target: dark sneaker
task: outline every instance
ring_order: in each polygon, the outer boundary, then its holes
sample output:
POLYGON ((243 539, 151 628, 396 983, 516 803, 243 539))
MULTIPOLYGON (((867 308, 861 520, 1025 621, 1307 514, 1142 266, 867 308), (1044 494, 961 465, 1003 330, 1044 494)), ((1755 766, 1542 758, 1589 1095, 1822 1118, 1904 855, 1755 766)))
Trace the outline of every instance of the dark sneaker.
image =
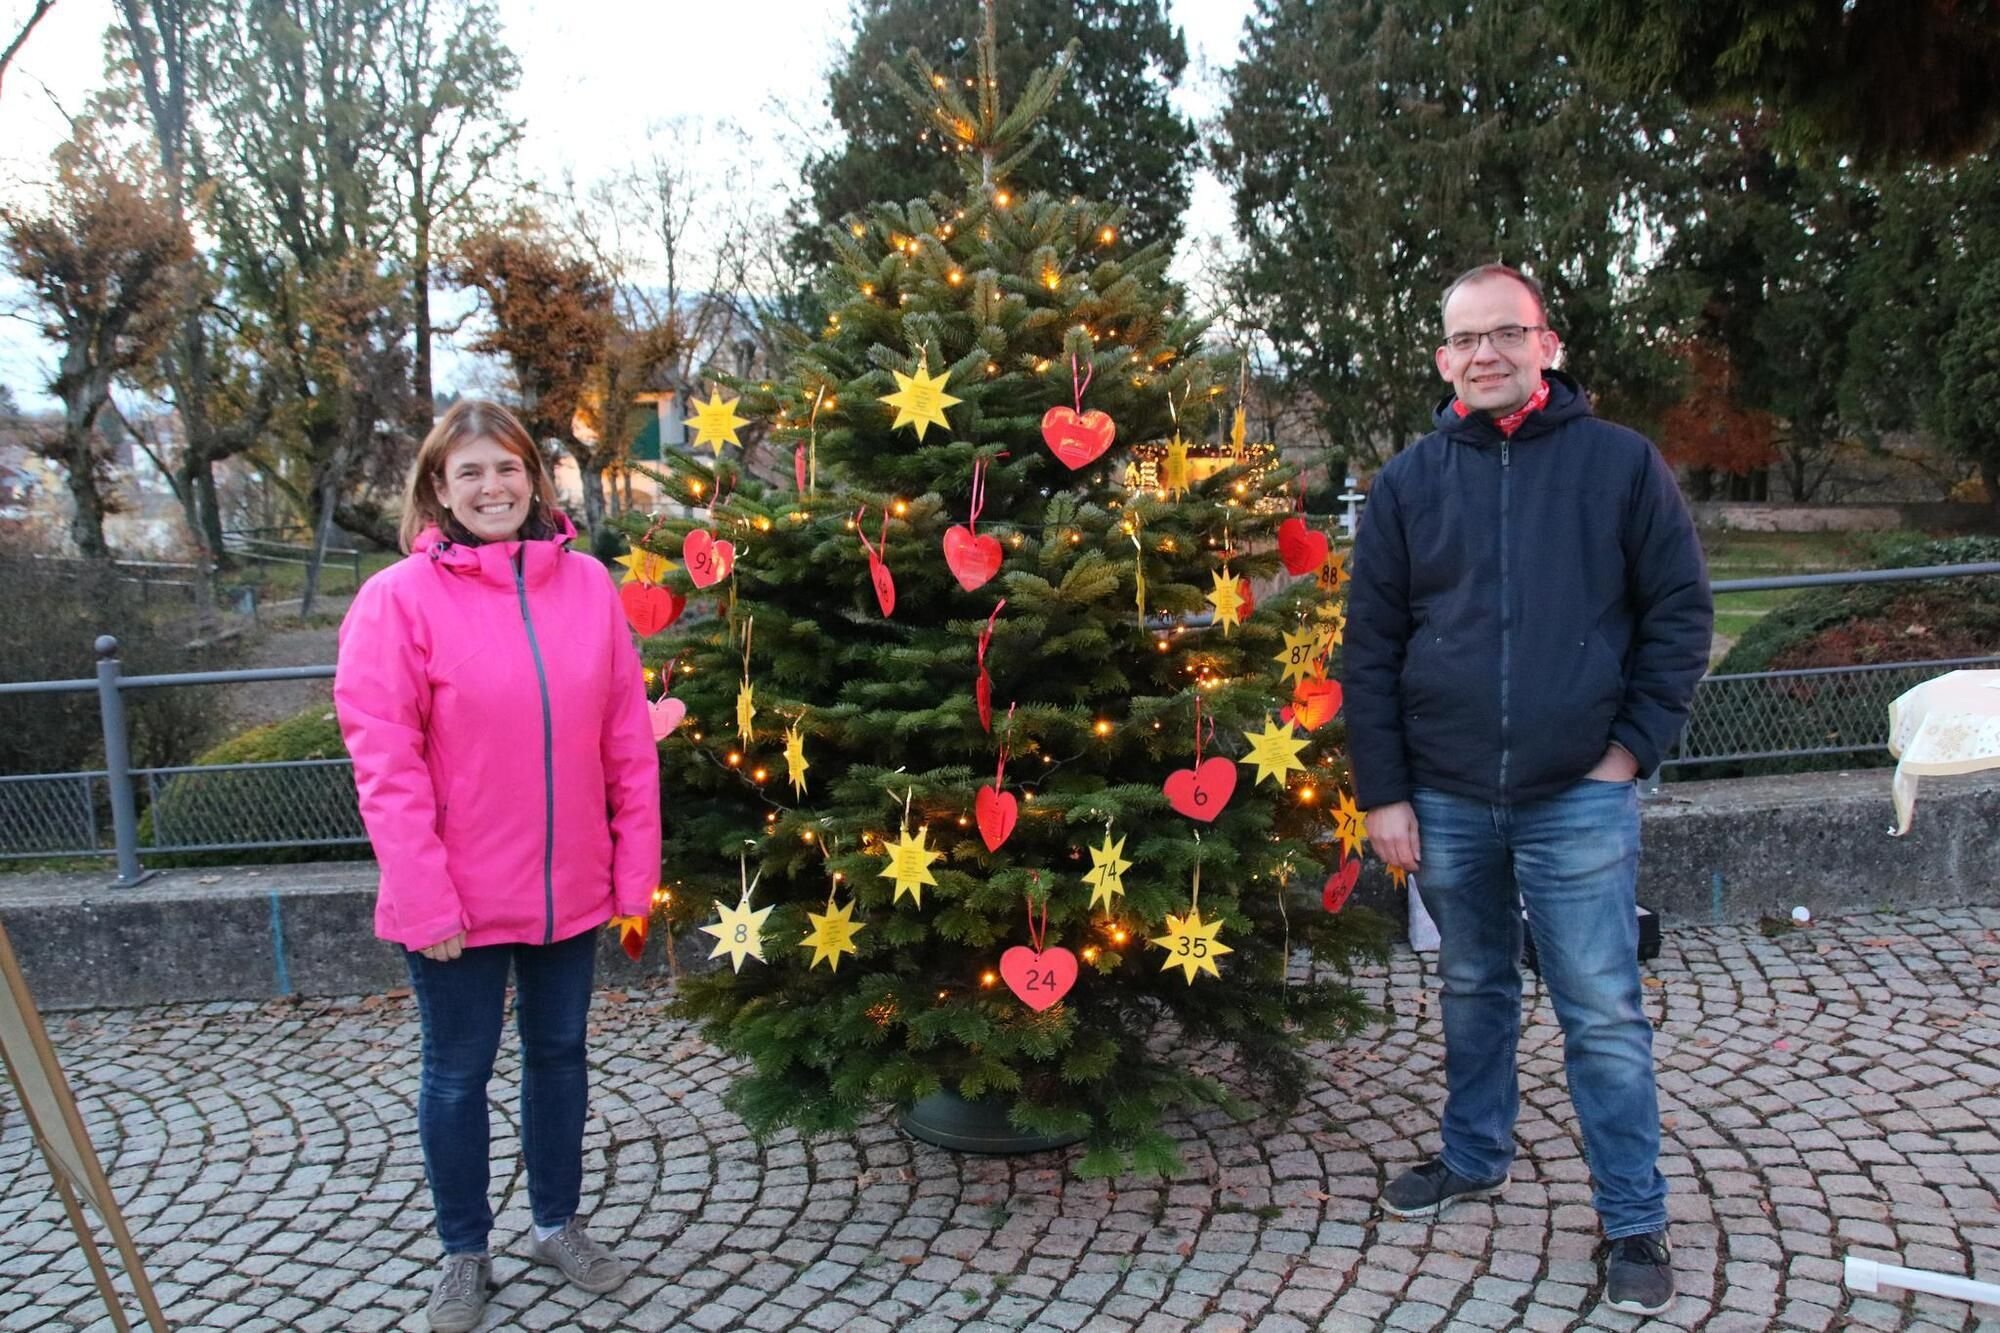
POLYGON ((484 1252, 446 1255, 443 1260, 440 1274, 427 1307, 428 1326, 432 1333, 467 1333, 478 1325, 486 1305, 490 1282, 491 1258, 484 1252))
POLYGON ((1636 1314, 1653 1315, 1664 1312, 1675 1298, 1670 1249, 1664 1230, 1620 1238, 1612 1242, 1606 1264, 1605 1303, 1612 1309, 1636 1314))
POLYGON ((529 1236, 529 1253, 537 1260, 557 1267, 572 1284, 588 1292, 601 1293, 612 1291, 624 1283, 630 1273, 630 1265, 614 1256, 602 1245, 587 1234, 577 1219, 572 1218, 561 1231, 544 1240, 529 1236))
POLYGON ((1462 1200, 1502 1197, 1508 1182, 1507 1177, 1485 1182, 1476 1181, 1459 1175, 1449 1169, 1439 1158, 1405 1172, 1390 1184, 1380 1196, 1379 1203, 1389 1214, 1405 1218, 1435 1217, 1455 1202, 1462 1200))

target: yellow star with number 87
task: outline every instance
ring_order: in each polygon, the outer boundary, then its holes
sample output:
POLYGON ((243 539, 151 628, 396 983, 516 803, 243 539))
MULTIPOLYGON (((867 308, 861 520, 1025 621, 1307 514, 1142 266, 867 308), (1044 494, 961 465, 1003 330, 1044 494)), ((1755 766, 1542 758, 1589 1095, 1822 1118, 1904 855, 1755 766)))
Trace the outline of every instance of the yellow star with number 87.
POLYGON ((1238 578, 1226 568, 1214 573, 1214 590, 1206 596, 1215 609, 1215 621, 1222 625, 1226 637, 1231 627, 1242 624, 1242 599, 1238 578))
POLYGON ((774 908, 752 909, 749 897, 745 895, 735 908, 725 907, 719 899, 714 903, 721 919, 715 923, 701 927, 702 932, 715 936, 717 943, 709 956, 712 960, 726 954, 731 958, 733 970, 739 972, 746 956, 764 961, 761 930, 764 921, 774 908))
POLYGON ((815 951, 808 968, 815 967, 822 961, 827 961, 831 970, 836 972, 842 953, 859 953, 853 940, 866 925, 852 921, 853 902, 835 907, 830 903, 825 914, 807 912, 812 929, 801 941, 800 946, 815 951))
POLYGON ((1270 778, 1283 787, 1290 771, 1306 769, 1299 757, 1308 740, 1299 735, 1291 722, 1279 723, 1269 719, 1262 732, 1246 734, 1251 746, 1250 753, 1240 762, 1258 769, 1257 783, 1270 778))
POLYGON ((907 425, 913 426, 921 442, 929 425, 949 428, 943 409, 961 402, 960 398, 943 392, 949 375, 930 376, 926 364, 920 364, 914 377, 898 371, 892 372, 898 387, 896 392, 881 396, 881 401, 897 409, 891 428, 895 429, 907 425))
POLYGON ((711 386, 711 397, 706 403, 694 399, 689 405, 691 412, 686 422, 695 434, 693 447, 710 446, 719 458, 724 443, 742 447, 737 432, 740 427, 749 424, 747 419, 736 416, 735 408, 740 399, 722 400, 718 390, 711 386))
POLYGON ((1221 955, 1233 952, 1232 948, 1221 943, 1217 937, 1223 923, 1219 920, 1204 923, 1197 907, 1192 906, 1184 918, 1167 913, 1166 936, 1150 939, 1151 943, 1167 950, 1168 956, 1161 971, 1183 968, 1188 985, 1193 984, 1199 971, 1221 978, 1215 959, 1221 955))
POLYGON ((1284 633, 1284 649, 1273 658, 1284 666, 1281 678, 1285 681, 1314 679, 1322 675, 1318 649, 1320 634, 1317 628, 1310 626, 1297 633, 1284 633))

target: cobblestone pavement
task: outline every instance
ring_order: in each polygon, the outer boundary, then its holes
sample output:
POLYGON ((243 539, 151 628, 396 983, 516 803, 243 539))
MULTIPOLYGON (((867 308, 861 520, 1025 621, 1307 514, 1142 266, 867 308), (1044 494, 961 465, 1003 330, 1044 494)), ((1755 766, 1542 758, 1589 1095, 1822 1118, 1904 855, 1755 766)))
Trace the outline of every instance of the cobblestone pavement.
MULTIPOLYGON (((964 1158, 913 1144, 881 1120, 850 1139, 756 1146, 720 1102, 731 1066, 663 1012, 664 991, 600 996, 586 1209, 638 1272, 605 1298, 553 1286, 546 1271, 502 1255, 488 1328, 773 1329, 1361 1329, 1637 1327, 1635 1317, 1599 1313, 1595 1226, 1549 1003, 1535 990, 1524 1040, 1521 1154, 1505 1201, 1461 1206, 1436 1225, 1386 1220, 1371 1204, 1386 1179, 1434 1146, 1442 1054, 1432 976, 1404 952, 1363 982, 1390 1017, 1385 1029, 1326 1055, 1327 1080, 1295 1111, 1246 1125, 1204 1115, 1176 1126, 1191 1172, 1179 1182, 1077 1183, 1058 1157, 964 1158)), ((1968 1328, 1974 1308, 1937 1298, 1857 1299, 1840 1286, 1844 1254, 2000 1279, 1999 1012, 1987 974, 2000 963, 2000 908, 1859 917, 1767 938, 1754 928, 1678 929, 1649 973, 1647 999, 1657 1026, 1679 1299, 1654 1326, 1691 1329, 1968 1328)), ((418 1023, 408 1000, 379 996, 292 1004, 178 1006, 58 1017, 51 1026, 106 1164, 176 1328, 418 1329, 435 1255, 413 1123, 418 1023)), ((14 1105, 0 1105, 0 1329, 109 1327, 14 1105)), ((524 1183, 513 1171, 514 1068, 505 1062, 495 1085, 497 1179, 505 1189, 496 1248, 526 1227, 524 1183)))

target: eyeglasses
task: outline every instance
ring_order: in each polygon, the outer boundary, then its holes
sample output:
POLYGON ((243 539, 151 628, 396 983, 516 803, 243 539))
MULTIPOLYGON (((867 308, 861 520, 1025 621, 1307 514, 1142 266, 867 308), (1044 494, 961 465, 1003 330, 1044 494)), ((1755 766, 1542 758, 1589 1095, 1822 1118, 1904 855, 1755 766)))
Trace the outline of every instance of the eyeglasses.
POLYGON ((1503 325, 1481 333, 1461 332, 1450 334, 1444 339, 1444 345, 1452 351, 1461 354, 1474 351, 1483 339, 1488 339, 1497 350, 1514 350, 1524 345, 1528 334, 1532 331, 1545 331, 1548 325, 1503 325))

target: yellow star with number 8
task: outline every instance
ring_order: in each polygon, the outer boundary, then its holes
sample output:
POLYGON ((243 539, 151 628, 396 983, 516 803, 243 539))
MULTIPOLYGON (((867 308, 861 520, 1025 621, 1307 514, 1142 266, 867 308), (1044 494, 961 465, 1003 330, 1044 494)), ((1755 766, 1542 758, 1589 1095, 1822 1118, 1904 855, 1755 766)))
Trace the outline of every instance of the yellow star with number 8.
POLYGON ((1192 906, 1184 918, 1167 913, 1166 936, 1150 939, 1151 943, 1167 950, 1168 956, 1161 971, 1183 968, 1188 984, 1192 986, 1200 970, 1221 979, 1215 959, 1234 950, 1217 939, 1222 924, 1220 920, 1204 922, 1197 907, 1192 906))
POLYGON ((1268 718, 1266 726, 1261 732, 1245 735, 1251 744, 1250 752, 1242 762, 1258 769, 1257 783, 1270 778, 1283 788, 1290 771, 1306 769, 1299 757, 1308 740, 1299 735, 1291 721, 1281 724, 1268 718))
POLYGON ((949 428, 943 409, 958 404, 963 400, 944 391, 949 375, 930 376, 926 364, 920 363, 914 377, 898 371, 892 372, 898 387, 896 392, 882 396, 879 400, 897 409, 891 429, 908 425, 913 426, 921 442, 929 425, 949 428))
POLYGON ((764 921, 774 908, 770 906, 753 910, 746 894, 735 908, 725 907, 719 899, 714 903, 721 919, 715 923, 701 927, 702 932, 715 936, 717 942, 709 957, 713 959, 727 954, 731 959, 733 970, 739 972, 746 956, 764 961, 761 930, 764 921))
POLYGON ((740 427, 749 424, 747 419, 736 416, 735 407, 741 399, 722 400, 718 390, 711 386, 711 396, 707 402, 691 401, 687 424, 695 433, 693 447, 710 446, 719 458, 724 443, 742 447, 737 432, 740 427))
POLYGON ((815 967, 822 961, 827 961, 831 970, 836 972, 842 953, 859 953, 853 940, 866 925, 852 921, 853 902, 835 907, 829 902, 828 911, 823 914, 807 912, 812 929, 801 941, 800 946, 815 951, 808 968, 815 967))

